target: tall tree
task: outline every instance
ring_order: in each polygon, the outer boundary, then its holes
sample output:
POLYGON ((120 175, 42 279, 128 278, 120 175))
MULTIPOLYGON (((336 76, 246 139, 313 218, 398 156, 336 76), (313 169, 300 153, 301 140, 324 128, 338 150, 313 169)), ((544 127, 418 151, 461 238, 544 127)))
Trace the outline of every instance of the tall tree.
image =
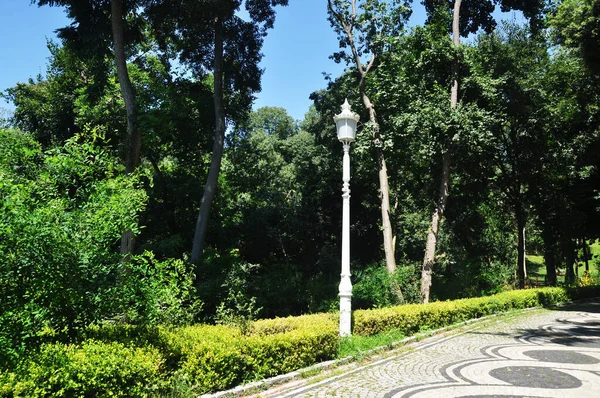
MULTIPOLYGON (((475 33, 480 29, 490 32, 497 25, 492 16, 496 5, 500 5, 502 11, 506 12, 512 9, 522 11, 526 17, 530 18, 532 25, 536 26, 545 0, 485 0, 481 1, 475 0, 455 0, 449 2, 445 0, 422 0, 429 16, 428 23, 443 23, 451 15, 451 31, 456 52, 455 59, 452 65, 452 81, 450 91, 450 106, 453 110, 458 106, 460 61, 459 57, 460 36, 465 36, 471 33, 475 33), (448 9, 449 4, 451 8, 451 14, 448 9), (461 22, 461 12, 464 18, 461 22)), ((432 269, 434 261, 440 222, 445 210, 449 192, 449 187, 452 158, 452 137, 447 137, 446 146, 443 153, 443 161, 439 192, 433 212, 427 238, 424 258, 422 267, 421 286, 421 298, 424 303, 429 302, 430 296, 432 269)))
MULTIPOLYGON (((82 53, 92 53, 92 57, 101 57, 108 52, 108 48, 112 45, 114 59, 117 71, 121 92, 126 106, 127 120, 127 135, 125 149, 126 174, 132 173, 139 164, 141 155, 141 135, 137 128, 137 118, 134 91, 127 71, 126 32, 132 38, 134 29, 126 30, 124 18, 129 13, 134 13, 139 5, 137 1, 128 1, 126 10, 122 0, 104 0, 98 1, 92 0, 31 0, 40 6, 45 5, 66 7, 68 16, 75 21, 69 26, 59 30, 59 36, 68 44, 76 48, 82 53), (110 22, 106 16, 110 15, 110 22)), ((132 231, 126 231, 121 238, 121 254, 132 253, 134 245, 132 231)))
MULTIPOLYGON (((126 174, 130 174, 136 169, 140 162, 141 158, 141 134, 137 127, 137 114, 135 97, 132 84, 127 69, 127 59, 125 49, 124 9, 122 0, 111 0, 111 21, 115 61, 121 92, 125 103, 127 116, 127 133, 125 163, 126 163, 126 174)), ((134 237, 132 231, 126 231, 121 238, 121 245, 120 250, 122 254, 132 253, 134 249, 134 237)))
POLYGON ((213 63, 214 91, 215 133, 211 162, 199 210, 193 241, 191 256, 192 263, 196 264, 199 260, 203 250, 208 226, 208 219, 212 202, 217 188, 218 177, 220 170, 224 145, 225 131, 225 119, 223 91, 223 21, 221 16, 216 16, 214 24, 214 59, 213 63))
POLYGON ((353 65, 358 73, 358 87, 362 103, 369 118, 368 127, 372 135, 372 140, 377 162, 381 205, 381 216, 383 239, 383 244, 387 271, 392 274, 396 268, 393 233, 392 228, 388 174, 380 128, 374 104, 367 93, 367 78, 375 66, 379 56, 386 47, 386 40, 396 35, 401 31, 411 12, 407 1, 397 0, 390 2, 375 0, 352 1, 334 0, 328 0, 329 19, 331 24, 338 36, 342 49, 348 48, 348 52, 343 51, 336 53, 333 57, 337 62, 344 61, 349 65, 353 65), (368 60, 365 64, 361 56, 368 56, 368 60))
POLYGON ((544 81, 548 73, 550 61, 545 38, 540 35, 531 35, 529 29, 505 23, 502 28, 489 35, 482 36, 478 40, 476 50, 473 54, 474 66, 474 74, 473 81, 477 81, 481 86, 479 105, 489 110, 495 120, 489 126, 489 130, 493 137, 490 158, 498 170, 494 180, 500 191, 504 193, 506 207, 512 212, 516 224, 518 257, 517 270, 519 287, 524 288, 526 279, 526 241, 525 230, 533 203, 534 183, 542 178, 544 154, 550 149, 552 138, 550 127, 552 118, 549 109, 550 97, 544 81))
POLYGON ((47 42, 50 55, 45 78, 30 79, 27 83, 18 83, 13 87, 7 89, 1 96, 13 102, 16 108, 14 113, 13 122, 16 127, 33 135, 38 142, 45 148, 55 145, 59 145, 80 131, 80 127, 76 124, 76 117, 75 102, 82 88, 86 86, 86 80, 90 74, 90 69, 88 65, 73 54, 69 49, 54 42, 47 42))
POLYGON ((233 119, 241 117, 249 111, 254 93, 259 91, 261 71, 258 64, 262 56, 260 50, 268 30, 274 26, 276 5, 286 6, 289 0, 212 0, 205 2, 182 0, 166 0, 150 7, 149 15, 160 36, 159 40, 164 45, 173 45, 173 49, 178 53, 182 63, 188 65, 197 78, 202 78, 212 71, 214 95, 213 102, 215 117, 214 141, 210 165, 198 214, 192 247, 191 262, 198 263, 202 255, 207 235, 210 211, 216 191, 223 153, 226 124, 228 118, 233 119), (246 21, 238 13, 243 3, 249 17, 246 21))

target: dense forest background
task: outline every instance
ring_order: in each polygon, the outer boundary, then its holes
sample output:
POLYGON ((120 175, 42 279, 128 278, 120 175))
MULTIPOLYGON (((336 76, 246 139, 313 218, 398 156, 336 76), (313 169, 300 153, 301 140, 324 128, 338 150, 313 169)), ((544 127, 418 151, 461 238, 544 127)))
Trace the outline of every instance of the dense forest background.
POLYGON ((424 26, 404 27, 411 12, 411 1, 328 1, 330 20, 340 39, 340 50, 331 56, 349 66, 343 75, 329 78, 327 89, 312 93, 313 104, 303 120, 293 120, 282 107, 251 108, 254 96, 260 89, 261 45, 285 0, 207 1, 165 0, 38 0, 37 5, 65 7, 73 23, 59 31, 60 42, 48 42, 51 55, 45 77, 18 84, 1 94, 17 107, 0 122, 0 356, 12 361, 49 332, 73 336, 83 327, 106 320, 131 323, 239 322, 247 319, 336 310, 340 268, 342 147, 337 140, 333 119, 346 97, 362 118, 356 142, 352 145, 351 256, 355 309, 414 302, 476 296, 536 284, 590 284, 598 275, 597 240, 600 234, 600 0, 529 1, 462 1, 424 0, 429 19, 424 26), (522 23, 493 20, 494 7, 523 12, 522 23), (428 234, 434 234, 433 257, 427 258, 428 234))

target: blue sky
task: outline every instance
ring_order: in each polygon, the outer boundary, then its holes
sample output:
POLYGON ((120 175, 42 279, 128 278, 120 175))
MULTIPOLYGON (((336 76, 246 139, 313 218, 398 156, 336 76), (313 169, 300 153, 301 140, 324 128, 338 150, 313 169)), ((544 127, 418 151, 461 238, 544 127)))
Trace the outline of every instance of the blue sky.
MULTIPOLYGON (((45 74, 47 61, 50 54, 46 45, 46 37, 55 38, 53 31, 68 24, 68 20, 61 9, 48 7, 39 8, 30 4, 30 0, 0 0, 1 11, 0 18, 0 35, 2 39, 0 47, 0 91, 13 86, 18 82, 25 82, 31 77, 35 78, 39 73, 45 74)), ((3 99, 0 103, 0 107, 11 108, 3 99)))

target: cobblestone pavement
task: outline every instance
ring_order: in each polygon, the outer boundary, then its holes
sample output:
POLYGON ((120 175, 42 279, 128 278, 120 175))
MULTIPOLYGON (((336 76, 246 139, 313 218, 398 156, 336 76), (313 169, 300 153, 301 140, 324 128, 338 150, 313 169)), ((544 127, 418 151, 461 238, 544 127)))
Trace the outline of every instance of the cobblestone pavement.
POLYGON ((259 396, 297 397, 384 398, 418 398, 433 397, 496 398, 521 397, 600 398, 600 302, 575 305, 552 311, 536 311, 473 327, 441 337, 434 337, 413 345, 411 350, 362 366, 356 367, 341 374, 318 382, 273 393, 267 392, 259 396))

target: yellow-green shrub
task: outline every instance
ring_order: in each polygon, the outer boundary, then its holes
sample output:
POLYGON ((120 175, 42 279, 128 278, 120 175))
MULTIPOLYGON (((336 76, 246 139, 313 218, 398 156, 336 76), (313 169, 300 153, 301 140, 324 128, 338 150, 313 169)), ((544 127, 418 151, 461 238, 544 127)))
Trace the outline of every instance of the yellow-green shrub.
POLYGON ((337 352, 338 332, 336 317, 328 314, 294 317, 259 321, 253 324, 248 335, 242 335, 238 329, 221 326, 194 326, 172 330, 171 343, 182 351, 182 360, 176 374, 196 383, 194 389, 197 393, 201 393, 229 388, 238 384, 284 373, 299 369, 324 360, 334 358, 337 352))
POLYGON ((113 396, 117 397, 136 396, 142 397, 159 394, 166 385, 163 366, 164 360, 158 351, 152 347, 140 348, 131 348, 119 343, 106 343, 90 340, 80 345, 66 345, 61 343, 45 344, 35 356, 12 373, 6 373, 0 376, 0 392, 2 396, 28 396, 32 397, 45 396, 61 397, 84 396, 113 396))
POLYGON ((500 293, 493 296, 423 304, 413 304, 379 309, 359 310, 354 312, 354 333, 360 335, 372 335, 385 332, 394 329, 400 330, 404 335, 410 335, 420 330, 439 328, 463 321, 506 311, 512 309, 520 309, 543 305, 548 305, 566 301, 571 298, 582 294, 577 292, 570 294, 563 288, 543 288, 541 289, 519 290, 500 293))

